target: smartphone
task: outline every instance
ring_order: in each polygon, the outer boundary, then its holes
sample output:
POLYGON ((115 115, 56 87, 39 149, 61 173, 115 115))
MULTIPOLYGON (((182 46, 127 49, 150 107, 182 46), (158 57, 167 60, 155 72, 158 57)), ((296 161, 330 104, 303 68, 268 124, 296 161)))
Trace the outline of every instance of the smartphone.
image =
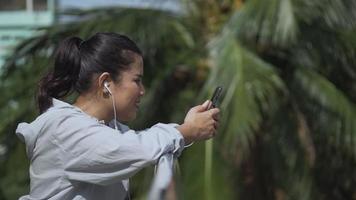
POLYGON ((209 109, 214 108, 218 107, 217 106, 222 93, 223 89, 221 86, 220 86, 216 87, 216 88, 211 99, 212 105, 209 109))

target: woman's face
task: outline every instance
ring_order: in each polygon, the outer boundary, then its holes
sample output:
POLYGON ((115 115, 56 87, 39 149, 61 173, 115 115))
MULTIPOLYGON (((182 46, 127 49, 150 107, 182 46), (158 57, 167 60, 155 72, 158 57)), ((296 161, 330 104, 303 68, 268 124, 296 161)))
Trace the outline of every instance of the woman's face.
POLYGON ((143 60, 141 55, 135 54, 134 57, 134 62, 131 63, 128 70, 122 71, 120 75, 120 79, 113 85, 113 89, 112 93, 115 99, 117 116, 119 121, 126 122, 130 121, 136 118, 137 111, 138 111, 141 98, 144 95, 145 91, 144 87, 142 83, 143 71, 143 60))

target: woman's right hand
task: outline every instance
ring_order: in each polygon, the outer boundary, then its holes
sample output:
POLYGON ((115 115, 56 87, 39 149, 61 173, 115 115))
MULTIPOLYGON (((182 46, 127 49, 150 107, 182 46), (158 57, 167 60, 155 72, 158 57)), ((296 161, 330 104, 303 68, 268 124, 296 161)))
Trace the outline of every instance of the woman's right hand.
POLYGON ((196 106, 190 109, 187 114, 182 125, 178 126, 177 128, 182 134, 185 140, 186 144, 196 141, 206 140, 214 136, 216 132, 219 125, 219 117, 218 115, 220 111, 218 108, 207 109, 211 107, 211 101, 207 100, 204 104, 196 106))

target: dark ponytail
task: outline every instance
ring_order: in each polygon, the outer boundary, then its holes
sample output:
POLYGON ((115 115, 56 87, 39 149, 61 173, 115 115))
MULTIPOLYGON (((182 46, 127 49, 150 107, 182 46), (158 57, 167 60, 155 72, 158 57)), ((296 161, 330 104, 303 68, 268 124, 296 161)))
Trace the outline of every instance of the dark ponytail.
POLYGON ((52 106, 52 98, 62 98, 74 91, 78 92, 80 94, 87 91, 91 88, 94 76, 107 71, 115 82, 119 76, 121 71, 128 69, 130 63, 134 62, 135 57, 132 54, 143 56, 140 50, 134 42, 126 36, 115 33, 97 33, 85 41, 77 37, 71 37, 64 40, 59 46, 56 52, 54 70, 50 72, 40 80, 37 95, 37 101, 40 113, 45 112, 48 108, 52 106))
POLYGON ((80 51, 79 47, 83 40, 77 37, 71 37, 64 40, 59 46, 56 52, 55 57, 54 70, 50 72, 40 80, 39 85, 37 96, 37 100, 40 113, 45 112, 48 108, 52 106, 52 98, 61 98, 69 94, 73 89, 73 87, 78 77, 81 65, 81 58, 80 51))

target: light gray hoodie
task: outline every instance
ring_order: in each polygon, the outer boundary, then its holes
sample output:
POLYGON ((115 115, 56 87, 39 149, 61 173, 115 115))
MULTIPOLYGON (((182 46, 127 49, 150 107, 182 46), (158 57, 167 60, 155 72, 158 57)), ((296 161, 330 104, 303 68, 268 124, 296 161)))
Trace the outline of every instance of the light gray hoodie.
MULTIPOLYGON (((78 108, 62 101, 53 98, 53 106, 30 123, 20 123, 17 128, 16 133, 20 139, 26 143, 27 153, 30 163, 30 194, 20 198, 20 200, 37 200, 42 199, 61 200, 78 199, 93 200, 112 199, 119 200, 127 198, 128 179, 145 166, 157 163, 159 159, 161 163, 168 163, 161 172, 171 175, 169 167, 172 163, 172 157, 180 154, 184 147, 184 140, 179 131, 175 128, 176 124, 157 124, 150 128, 139 132, 130 129, 123 124, 119 124, 120 130, 116 130, 100 122, 95 118, 88 115, 78 108)), ((166 185, 170 178, 161 173, 158 177, 163 177, 163 181, 166 185)), ((160 185, 158 182, 153 185, 160 185)))

